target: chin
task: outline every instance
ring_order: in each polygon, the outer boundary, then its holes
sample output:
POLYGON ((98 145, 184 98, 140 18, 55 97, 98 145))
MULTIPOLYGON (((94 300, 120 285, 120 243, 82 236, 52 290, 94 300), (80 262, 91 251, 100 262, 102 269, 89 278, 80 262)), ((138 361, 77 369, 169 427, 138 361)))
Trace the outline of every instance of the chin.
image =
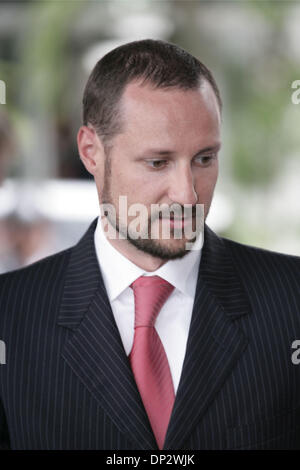
POLYGON ((183 258, 187 254, 190 252, 186 248, 186 243, 194 241, 192 240, 190 241, 186 239, 174 240, 166 242, 159 240, 143 239, 128 239, 132 245, 141 251, 154 257, 165 260, 170 260, 183 258))

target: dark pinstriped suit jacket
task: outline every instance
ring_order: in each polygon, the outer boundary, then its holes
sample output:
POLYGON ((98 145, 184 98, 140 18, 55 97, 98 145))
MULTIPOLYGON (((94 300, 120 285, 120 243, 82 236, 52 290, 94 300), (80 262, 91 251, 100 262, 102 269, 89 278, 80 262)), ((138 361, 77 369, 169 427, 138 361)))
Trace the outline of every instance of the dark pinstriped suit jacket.
MULTIPOLYGON (((98 266, 93 238, 96 225, 95 221, 76 246, 20 270, 0 276, 0 339, 6 343, 6 364, 0 365, 0 447, 16 449, 98 449, 117 450, 158 449, 138 392, 114 319, 98 266)), ((240 244, 218 237, 207 226, 187 347, 181 379, 165 442, 165 449, 300 449, 300 367, 291 362, 291 343, 300 337, 300 258, 274 253, 240 244)))

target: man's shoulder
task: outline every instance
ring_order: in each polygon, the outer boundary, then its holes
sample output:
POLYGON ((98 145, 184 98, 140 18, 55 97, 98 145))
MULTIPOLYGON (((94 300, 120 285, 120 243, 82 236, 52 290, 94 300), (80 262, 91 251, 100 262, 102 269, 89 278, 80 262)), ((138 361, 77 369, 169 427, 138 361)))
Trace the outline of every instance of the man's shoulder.
POLYGON ((9 284, 13 282, 19 282, 26 279, 35 278, 39 277, 42 281, 46 276, 48 280, 52 277, 57 277, 57 274, 63 270, 67 266, 70 255, 72 251, 73 247, 71 247, 41 259, 27 266, 0 274, 0 287, 9 284))
POLYGON ((243 243, 224 237, 220 237, 223 241, 230 249, 234 251, 246 253, 250 256, 255 256, 272 259, 276 259, 284 261, 291 262, 300 263, 300 256, 296 255, 288 254, 260 247, 253 245, 243 243))
POLYGON ((68 265, 72 248, 68 248, 20 269, 8 272, 0 275, 0 328, 1 336, 8 335, 9 328, 18 328, 22 330, 29 323, 35 324, 38 318, 40 322, 52 322, 56 317, 62 297, 64 289, 68 265))
POLYGON ((259 271, 266 270, 270 272, 282 272, 289 273, 292 275, 300 275, 300 256, 283 253, 255 246, 242 243, 223 237, 221 239, 230 252, 234 264, 240 266, 242 270, 259 271))

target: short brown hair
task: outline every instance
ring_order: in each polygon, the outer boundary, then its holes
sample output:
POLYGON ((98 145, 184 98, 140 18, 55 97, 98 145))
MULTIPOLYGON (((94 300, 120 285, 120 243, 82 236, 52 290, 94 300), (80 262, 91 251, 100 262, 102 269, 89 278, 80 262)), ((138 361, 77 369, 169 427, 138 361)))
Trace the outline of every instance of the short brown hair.
POLYGON ((199 88, 203 79, 207 80, 212 86, 221 110, 222 103, 217 85, 210 70, 196 58, 178 46, 161 40, 146 39, 125 44, 113 49, 97 62, 89 78, 85 88, 83 99, 83 125, 91 124, 105 143, 121 131, 121 121, 119 113, 119 102, 126 85, 135 80, 140 80, 144 83, 148 83, 157 88, 176 87, 185 90, 199 88))

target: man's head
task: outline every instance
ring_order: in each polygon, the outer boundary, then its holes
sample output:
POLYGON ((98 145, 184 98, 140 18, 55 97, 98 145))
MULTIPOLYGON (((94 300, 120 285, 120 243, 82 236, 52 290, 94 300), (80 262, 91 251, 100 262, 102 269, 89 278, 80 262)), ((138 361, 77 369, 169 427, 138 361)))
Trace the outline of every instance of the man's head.
MULTIPOLYGON (((149 231, 156 224, 161 232, 165 219, 156 212, 150 221, 151 204, 163 204, 167 207, 191 205, 195 216, 196 204, 204 204, 204 212, 207 217, 218 173, 217 155, 220 145, 220 124, 221 100, 217 86, 209 70, 195 58, 177 46, 162 41, 144 40, 123 45, 110 52, 97 63, 87 83, 83 100, 83 115, 84 125, 78 132, 78 145, 81 158, 88 171, 95 177, 100 203, 111 203, 116 207, 117 217, 116 229, 127 237, 129 243, 145 253, 161 259, 170 259, 186 255, 186 238, 163 240, 161 236, 157 239, 152 239, 149 231), (130 216, 126 221, 118 209, 120 196, 127 196, 128 207, 135 203, 143 204, 147 209, 147 216, 142 223, 141 233, 148 233, 149 237, 134 238, 129 234, 130 216)), ((170 228, 182 227, 182 221, 174 221, 170 228)), ((191 217, 184 222, 195 227, 195 218, 191 217)))

